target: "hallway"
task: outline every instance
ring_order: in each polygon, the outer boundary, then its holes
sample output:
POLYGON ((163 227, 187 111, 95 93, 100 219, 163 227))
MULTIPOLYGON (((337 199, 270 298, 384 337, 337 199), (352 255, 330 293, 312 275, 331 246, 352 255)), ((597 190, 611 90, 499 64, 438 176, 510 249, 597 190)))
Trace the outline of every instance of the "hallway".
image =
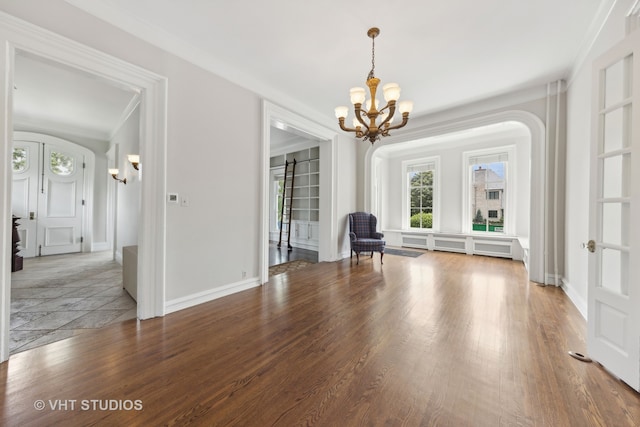
POLYGON ((122 287, 122 267, 112 260, 112 252, 102 252, 59 255, 24 259, 24 266, 23 270, 12 273, 10 336, 10 353, 13 354, 74 336, 88 330, 100 328, 107 325, 136 317, 136 303, 122 287))

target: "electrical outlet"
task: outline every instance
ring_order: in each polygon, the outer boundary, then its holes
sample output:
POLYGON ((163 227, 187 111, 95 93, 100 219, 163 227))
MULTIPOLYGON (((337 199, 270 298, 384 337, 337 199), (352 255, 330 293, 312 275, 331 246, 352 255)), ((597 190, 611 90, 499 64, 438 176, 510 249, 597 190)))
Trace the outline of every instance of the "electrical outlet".
POLYGON ((190 205, 190 201, 189 197, 188 197, 184 195, 180 198, 180 205, 183 207, 187 207, 190 205))
POLYGON ((178 204, 179 198, 178 194, 176 193, 170 193, 167 195, 167 199, 168 203, 178 204))

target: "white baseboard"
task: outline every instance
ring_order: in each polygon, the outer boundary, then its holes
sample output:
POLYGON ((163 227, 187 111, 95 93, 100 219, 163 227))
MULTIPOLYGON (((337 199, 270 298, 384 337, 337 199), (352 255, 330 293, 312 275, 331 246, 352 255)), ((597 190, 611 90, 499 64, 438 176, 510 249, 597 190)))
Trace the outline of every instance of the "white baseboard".
POLYGON ((551 273, 547 273, 545 277, 545 285, 561 286, 562 284, 562 278, 560 275, 556 275, 551 273))
POLYGON ((561 287, 565 293, 569 298, 574 305, 579 311, 585 320, 587 320, 588 306, 587 302, 585 301, 571 284, 563 278, 561 281, 561 287))
POLYGON ((167 314, 195 306, 207 302, 245 290, 260 286, 260 280, 256 277, 238 282, 183 297, 168 301, 165 304, 165 314, 167 314))

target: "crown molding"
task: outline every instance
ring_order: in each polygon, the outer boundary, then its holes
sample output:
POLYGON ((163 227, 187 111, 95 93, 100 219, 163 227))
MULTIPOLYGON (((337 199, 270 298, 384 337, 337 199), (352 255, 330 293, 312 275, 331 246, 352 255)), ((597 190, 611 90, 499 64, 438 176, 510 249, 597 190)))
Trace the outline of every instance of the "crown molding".
POLYGON ((600 35, 605 25, 618 1, 619 0, 602 0, 595 16, 592 21, 580 47, 577 52, 567 79, 567 87, 571 85, 583 67, 596 41, 600 35))

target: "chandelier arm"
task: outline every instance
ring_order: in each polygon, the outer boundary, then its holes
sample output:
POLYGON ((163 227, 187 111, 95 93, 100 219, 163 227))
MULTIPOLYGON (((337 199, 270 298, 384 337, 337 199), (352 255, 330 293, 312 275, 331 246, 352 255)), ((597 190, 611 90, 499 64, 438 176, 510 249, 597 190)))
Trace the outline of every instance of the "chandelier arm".
POLYGON ((355 104, 355 113, 356 117, 361 124, 365 127, 368 132, 369 128, 369 127, 365 122, 362 117, 363 112, 366 115, 361 109, 361 105, 363 104, 355 104))
POLYGON ((404 112, 403 114, 402 112, 402 122, 397 125, 391 126, 390 126, 384 130, 387 130, 385 131, 397 129, 404 127, 408 122, 409 114, 408 112, 404 112))
POLYGON ((383 128, 386 124, 390 122, 390 121, 393 117, 395 113, 395 106, 396 102, 395 100, 391 100, 384 108, 379 111, 381 112, 388 108, 389 112, 386 118, 378 127, 383 128))
POLYGON ((356 132, 357 130, 358 129, 346 127, 344 124, 345 123, 345 119, 343 118, 339 118, 339 124, 340 128, 344 131, 351 132, 356 132))
POLYGON ((350 128, 345 126, 344 123, 345 123, 345 119, 343 118, 339 118, 339 125, 342 130, 348 132, 352 132, 356 133, 356 137, 360 138, 361 137, 365 136, 365 134, 361 129, 359 130, 356 128, 350 128))

